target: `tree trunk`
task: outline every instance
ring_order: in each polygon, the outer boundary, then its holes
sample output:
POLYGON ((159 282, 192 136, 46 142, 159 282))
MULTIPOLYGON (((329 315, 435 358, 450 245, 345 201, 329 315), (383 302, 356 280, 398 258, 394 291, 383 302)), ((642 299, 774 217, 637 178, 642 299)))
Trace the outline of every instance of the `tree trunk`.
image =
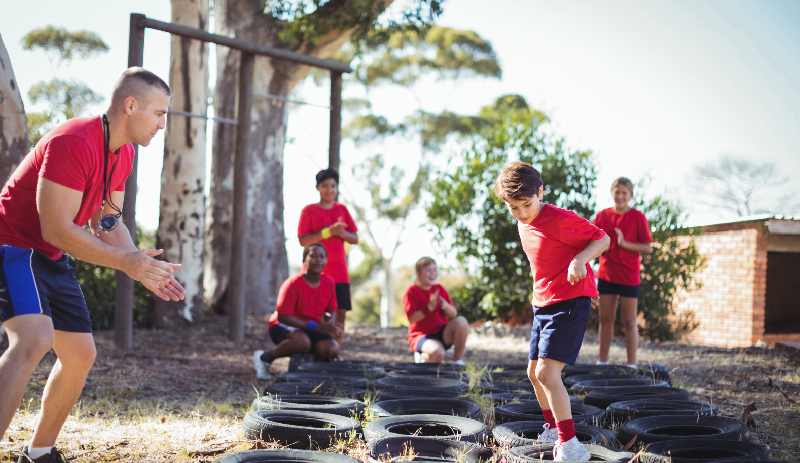
MULTIPOLYGON (((183 266, 175 272, 176 278, 186 290, 185 300, 176 302, 155 298, 151 320, 154 326, 166 327, 193 321, 203 316, 205 309, 203 285, 203 274, 205 203, 206 120, 178 115, 169 115, 165 136, 164 158, 161 181, 159 227, 156 236, 157 249, 164 249, 163 257, 167 262, 179 263, 183 266)), ((208 92, 208 46, 203 42, 173 35, 171 41, 171 59, 169 83, 172 90, 171 107, 180 111, 202 115, 206 115, 208 92)), ((208 0, 172 0, 172 22, 207 31, 209 9, 208 0)))
MULTIPOLYGON (((288 276, 283 217, 283 157, 288 111, 283 101, 253 95, 251 136, 248 150, 248 215, 246 305, 250 313, 265 314, 274 309, 280 285, 288 276)), ((233 148, 236 144, 234 126, 216 123, 214 127, 211 191, 207 213, 206 276, 206 303, 217 313, 224 313, 230 272, 233 148)), ((273 47, 286 49, 321 58, 328 58, 349 39, 349 32, 336 31, 322 37, 313 44, 292 44, 281 42, 277 35, 281 28, 280 21, 263 14, 264 5, 261 0, 216 0, 215 15, 218 34, 227 35, 273 47)), ((309 67, 266 57, 255 57, 254 92, 285 96, 310 72, 309 67)), ((217 117, 236 118, 236 111, 239 53, 220 46, 217 50, 217 80, 214 102, 217 117)), ((297 224, 289 224, 291 230, 297 224)))
POLYGON ((391 269, 391 261, 382 258, 382 263, 384 274, 384 286, 382 291, 381 306, 380 311, 381 327, 384 328, 395 326, 394 302, 395 302, 394 286, 393 275, 391 269))
POLYGON ((28 141, 27 120, 19 88, 13 70, 10 59, 1 36, 0 37, 0 185, 5 183, 28 152, 28 141))

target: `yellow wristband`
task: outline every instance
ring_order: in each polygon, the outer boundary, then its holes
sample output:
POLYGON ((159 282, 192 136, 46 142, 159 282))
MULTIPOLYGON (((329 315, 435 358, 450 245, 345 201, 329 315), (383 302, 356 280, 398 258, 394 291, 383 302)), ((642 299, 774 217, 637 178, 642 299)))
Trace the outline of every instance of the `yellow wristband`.
POLYGON ((326 227, 321 230, 321 235, 323 239, 329 239, 332 235, 329 228, 326 227))

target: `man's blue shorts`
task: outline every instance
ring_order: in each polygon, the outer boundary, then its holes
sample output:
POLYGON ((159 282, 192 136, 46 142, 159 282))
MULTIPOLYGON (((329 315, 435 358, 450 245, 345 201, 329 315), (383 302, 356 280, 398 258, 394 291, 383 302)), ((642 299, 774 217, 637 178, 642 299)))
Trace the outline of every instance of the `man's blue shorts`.
POLYGON ((268 332, 273 342, 276 346, 286 339, 286 336, 293 331, 302 331, 310 338, 312 349, 319 342, 334 339, 331 335, 321 333, 314 331, 304 330, 281 323, 277 323, 269 328, 268 332))
POLYGON ((583 296, 559 302, 543 307, 534 307, 534 318, 531 333, 529 360, 535 360, 542 357, 562 362, 566 364, 574 365, 581 347, 587 323, 591 310, 591 298, 583 296))
POLYGON ((640 285, 625 285, 613 283, 598 278, 597 287, 600 295, 618 295, 624 297, 638 298, 640 285))
POLYGON ((79 333, 91 333, 92 329, 88 310, 79 284, 75 276, 74 270, 68 263, 68 258, 65 254, 55 262, 36 250, 20 248, 7 245, 0 245, 0 324, 18 315, 33 314, 44 314, 51 318, 55 330, 79 333))

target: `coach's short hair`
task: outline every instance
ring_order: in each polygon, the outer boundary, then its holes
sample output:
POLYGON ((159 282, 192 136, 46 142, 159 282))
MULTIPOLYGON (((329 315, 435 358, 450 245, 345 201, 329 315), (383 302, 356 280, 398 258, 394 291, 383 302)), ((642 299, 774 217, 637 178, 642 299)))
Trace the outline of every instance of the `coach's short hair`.
POLYGON ((543 183, 540 172, 529 164, 522 162, 513 162, 506 165, 495 181, 494 191, 496 195, 500 200, 505 202, 511 199, 516 200, 520 200, 533 197, 538 195, 543 183))
POLYGON ((132 97, 140 103, 146 105, 150 97, 150 93, 155 89, 161 90, 166 96, 171 96, 171 90, 167 83, 155 74, 140 67, 131 67, 125 70, 113 87, 111 99, 111 108, 118 108, 122 106, 126 98, 132 97))

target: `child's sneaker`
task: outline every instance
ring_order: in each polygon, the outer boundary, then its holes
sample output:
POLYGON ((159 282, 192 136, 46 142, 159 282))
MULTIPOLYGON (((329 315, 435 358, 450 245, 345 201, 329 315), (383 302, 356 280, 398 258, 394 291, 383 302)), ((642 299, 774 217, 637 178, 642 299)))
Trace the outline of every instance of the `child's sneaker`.
POLYGON ((539 435, 537 441, 540 442, 554 442, 554 443, 558 441, 558 432, 557 428, 551 428, 550 424, 546 423, 545 422, 544 427, 545 431, 539 435))
POLYGON ((62 452, 53 447, 49 453, 32 460, 28 454, 28 446, 24 446, 21 451, 16 454, 19 455, 18 463, 68 463, 62 452))
POLYGON ((591 454, 579 441, 576 436, 568 441, 561 443, 556 442, 553 452, 553 461, 567 461, 571 462, 588 461, 591 459, 591 454))
POLYGON ((425 363, 424 359, 422 358, 422 354, 418 352, 414 352, 414 362, 417 363, 425 363))
POLYGON ((255 372, 258 379, 265 380, 271 379, 271 376, 269 372, 270 363, 265 362, 261 360, 261 356, 266 352, 263 350, 256 350, 253 355, 253 359, 255 372))
POLYGON ((461 366, 465 366, 465 361, 462 359, 461 359, 453 362, 453 365, 461 366))

